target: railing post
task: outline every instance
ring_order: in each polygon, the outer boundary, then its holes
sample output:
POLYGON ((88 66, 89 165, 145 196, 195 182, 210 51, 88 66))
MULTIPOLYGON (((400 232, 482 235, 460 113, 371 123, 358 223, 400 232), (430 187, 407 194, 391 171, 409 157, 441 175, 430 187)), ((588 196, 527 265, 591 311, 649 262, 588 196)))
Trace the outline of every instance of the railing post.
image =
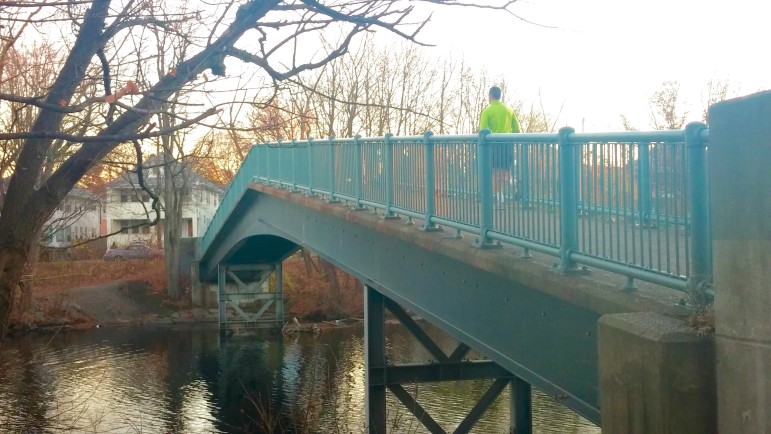
POLYGON ((281 185, 282 179, 282 166, 281 149, 282 143, 280 139, 276 143, 275 153, 277 162, 276 165, 276 173, 277 173, 275 181, 278 184, 275 184, 276 187, 281 188, 282 184, 281 185))
POLYGON ((385 181, 386 195, 386 209, 382 219, 386 220, 391 219, 399 219, 398 215, 394 214, 391 210, 394 200, 394 191, 393 160, 393 144, 391 140, 392 136, 391 132, 384 135, 385 151, 385 169, 386 177, 385 181))
POLYGON ((308 168, 307 166, 308 174, 308 185, 307 196, 312 197, 316 195, 313 191, 313 186, 314 170, 313 172, 314 162, 312 149, 313 145, 313 140, 310 136, 308 139, 307 154, 308 152, 308 168))
POLYGON ((640 226, 645 227, 649 227, 651 223, 651 202, 650 179, 650 164, 649 143, 642 143, 638 145, 638 162, 639 190, 640 226))
POLYGON ((435 214, 435 178, 434 155, 434 144, 430 139, 432 132, 427 130, 423 135, 424 139, 424 155, 425 177, 425 220, 421 230, 426 231, 439 231, 442 229, 430 220, 435 214))
POLYGON ((578 267, 570 258, 571 253, 578 249, 578 224, 577 201, 578 189, 575 181, 576 177, 577 154, 575 145, 570 142, 569 135, 576 131, 571 127, 564 127, 559 130, 559 192, 561 236, 559 271, 569 273, 579 271, 578 267))
POLYGON ((353 210, 365 210, 366 208, 360 203, 363 193, 363 172, 362 167, 363 163, 362 158, 362 145, 360 139, 361 135, 357 134, 354 138, 354 156, 353 160, 355 168, 354 178, 356 203, 352 207, 353 210))
POLYGON ((575 157, 574 184, 576 187, 576 198, 577 218, 586 214, 585 212, 585 206, 583 196, 583 191, 587 186, 582 185, 581 172, 581 167, 584 160, 584 151, 583 146, 575 146, 575 157))
POLYGON ((329 151, 329 164, 328 168, 329 184, 329 194, 328 203, 335 203, 339 201, 335 196, 336 179, 335 178, 335 167, 336 163, 335 159, 334 136, 330 135, 328 139, 329 151))
POLYGON ((292 138, 291 153, 292 175, 291 184, 289 188, 291 192, 298 192, 297 185, 297 157, 296 153, 297 147, 297 140, 292 138))
POLYGON ((487 232, 493 227, 493 203, 492 180, 492 171, 489 144, 485 137, 492 132, 488 129, 484 129, 479 132, 479 136, 477 149, 478 183, 480 210, 480 235, 475 242, 475 246, 479 248, 487 248, 500 247, 500 244, 496 244, 487 236, 487 232))
POLYGON ((689 239, 690 249, 690 272, 686 282, 691 304, 697 309, 705 305, 708 301, 706 291, 711 281, 712 274, 708 192, 706 147, 700 138, 700 132, 708 127, 704 124, 699 122, 688 123, 685 129, 685 142, 688 164, 688 182, 690 199, 690 235, 689 239))

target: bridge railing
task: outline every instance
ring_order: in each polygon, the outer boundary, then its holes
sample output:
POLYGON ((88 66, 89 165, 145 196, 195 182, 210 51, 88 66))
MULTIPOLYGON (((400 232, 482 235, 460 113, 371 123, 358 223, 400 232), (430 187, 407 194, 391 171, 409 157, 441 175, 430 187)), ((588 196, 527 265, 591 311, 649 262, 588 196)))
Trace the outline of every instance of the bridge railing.
POLYGON ((556 133, 520 134, 435 135, 337 138, 256 144, 249 153, 201 242, 204 252, 250 181, 267 183, 335 201, 345 201, 353 207, 381 212, 385 218, 404 216, 408 222, 420 219, 422 230, 453 229, 457 236, 475 234, 479 248, 491 248, 503 243, 522 247, 525 257, 536 251, 558 258, 557 268, 565 272, 580 272, 588 266, 628 276, 626 289, 634 289, 634 278, 683 290, 701 291, 711 277, 711 267, 706 176, 706 147, 709 132, 704 124, 690 124, 685 130, 648 132, 578 133, 567 127, 556 133), (511 168, 503 173, 493 174, 491 159, 502 152, 512 160, 511 168))

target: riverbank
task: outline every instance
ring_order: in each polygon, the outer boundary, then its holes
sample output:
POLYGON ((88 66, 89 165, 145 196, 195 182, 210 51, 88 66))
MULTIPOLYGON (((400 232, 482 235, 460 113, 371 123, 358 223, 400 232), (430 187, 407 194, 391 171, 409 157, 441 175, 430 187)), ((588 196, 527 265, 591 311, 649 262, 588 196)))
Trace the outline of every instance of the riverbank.
MULTIPOLYGON (((25 312, 21 311, 19 294, 10 324, 10 333, 37 330, 84 329, 109 326, 134 326, 218 322, 217 308, 192 306, 188 287, 181 301, 174 301, 165 296, 166 286, 164 262, 160 260, 151 260, 115 262, 91 261, 74 261, 40 264, 34 276, 27 276, 27 283, 33 287, 31 307, 25 312)), ((307 260, 298 254, 286 260, 283 266, 286 318, 296 318, 303 323, 318 323, 322 327, 338 320, 361 317, 363 304, 361 286, 354 278, 313 258, 307 260)))

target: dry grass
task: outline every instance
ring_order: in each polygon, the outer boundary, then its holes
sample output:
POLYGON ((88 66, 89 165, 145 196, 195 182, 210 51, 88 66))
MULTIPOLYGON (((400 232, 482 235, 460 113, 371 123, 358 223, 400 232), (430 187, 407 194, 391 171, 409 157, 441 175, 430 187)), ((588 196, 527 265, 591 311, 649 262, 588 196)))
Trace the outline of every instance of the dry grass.
POLYGON ((91 320, 81 312, 72 308, 72 301, 68 295, 69 290, 77 288, 125 282, 140 282, 145 285, 154 293, 164 294, 166 286, 165 265, 162 259, 115 262, 106 262, 99 260, 89 260, 39 263, 34 275, 26 275, 22 282, 33 287, 31 308, 26 312, 21 311, 21 294, 17 292, 10 323, 11 327, 31 328, 67 325, 78 327, 87 327, 91 325, 91 320))
POLYGON ((308 270, 303 259, 300 255, 294 255, 286 260, 283 265, 285 293, 287 301, 287 308, 291 315, 301 318, 307 321, 319 321, 352 317, 361 317, 363 313, 363 292, 361 283, 353 277, 339 270, 335 270, 339 289, 335 290, 333 283, 334 279, 326 275, 318 266, 318 262, 314 258, 314 265, 308 270))
POLYGON ((24 280, 33 282, 35 297, 63 291, 68 289, 133 280, 146 282, 156 292, 164 292, 166 285, 165 267, 163 259, 150 259, 116 262, 108 262, 100 260, 92 260, 57 262, 40 262, 33 277, 28 275, 24 280))
MULTIPOLYGON (((72 303, 79 303, 70 297, 71 289, 125 282, 130 286, 143 285, 152 293, 164 298, 166 289, 165 265, 162 259, 110 262, 94 260, 55 262, 41 262, 33 276, 25 276, 25 282, 32 282, 32 309, 23 315, 20 311, 20 293, 18 295, 11 321, 11 325, 23 328, 58 325, 89 326, 89 318, 72 308, 72 303)), ((363 314, 363 293, 361 285, 355 278, 341 271, 328 268, 315 257, 307 268, 302 255, 295 255, 285 261, 283 267, 286 304, 288 315, 312 322, 355 317, 360 318, 363 314)), ((192 308, 188 292, 181 301, 164 300, 162 304, 175 311, 192 308)))
POLYGON ((715 324, 714 309, 712 306, 708 306, 694 313, 686 319, 686 323, 695 329, 699 335, 706 336, 713 334, 715 329, 715 324))

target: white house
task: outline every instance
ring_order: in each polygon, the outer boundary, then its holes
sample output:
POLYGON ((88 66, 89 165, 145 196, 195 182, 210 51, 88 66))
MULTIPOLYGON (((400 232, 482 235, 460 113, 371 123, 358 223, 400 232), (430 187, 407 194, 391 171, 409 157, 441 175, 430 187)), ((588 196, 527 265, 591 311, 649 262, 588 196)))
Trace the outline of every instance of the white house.
POLYGON ((100 198, 96 195, 83 189, 73 188, 64 199, 44 225, 41 238, 41 246, 52 248, 67 248, 101 236, 100 225, 103 211, 100 198))
MULTIPOLYGON (((152 200, 151 195, 141 189, 136 173, 129 171, 106 185, 105 210, 102 219, 102 233, 111 234, 107 240, 107 247, 123 247, 134 241, 143 241, 159 247, 163 245, 163 226, 166 214, 161 210, 158 225, 148 226, 144 224, 155 219, 155 212, 152 208, 152 200)), ((195 237, 202 236, 213 216, 224 194, 223 188, 205 179, 192 170, 188 170, 184 180, 179 181, 182 197, 182 237, 195 237)), ((145 184, 157 195, 162 204, 163 170, 157 165, 158 157, 150 157, 144 165, 149 168, 143 170, 145 184)))

